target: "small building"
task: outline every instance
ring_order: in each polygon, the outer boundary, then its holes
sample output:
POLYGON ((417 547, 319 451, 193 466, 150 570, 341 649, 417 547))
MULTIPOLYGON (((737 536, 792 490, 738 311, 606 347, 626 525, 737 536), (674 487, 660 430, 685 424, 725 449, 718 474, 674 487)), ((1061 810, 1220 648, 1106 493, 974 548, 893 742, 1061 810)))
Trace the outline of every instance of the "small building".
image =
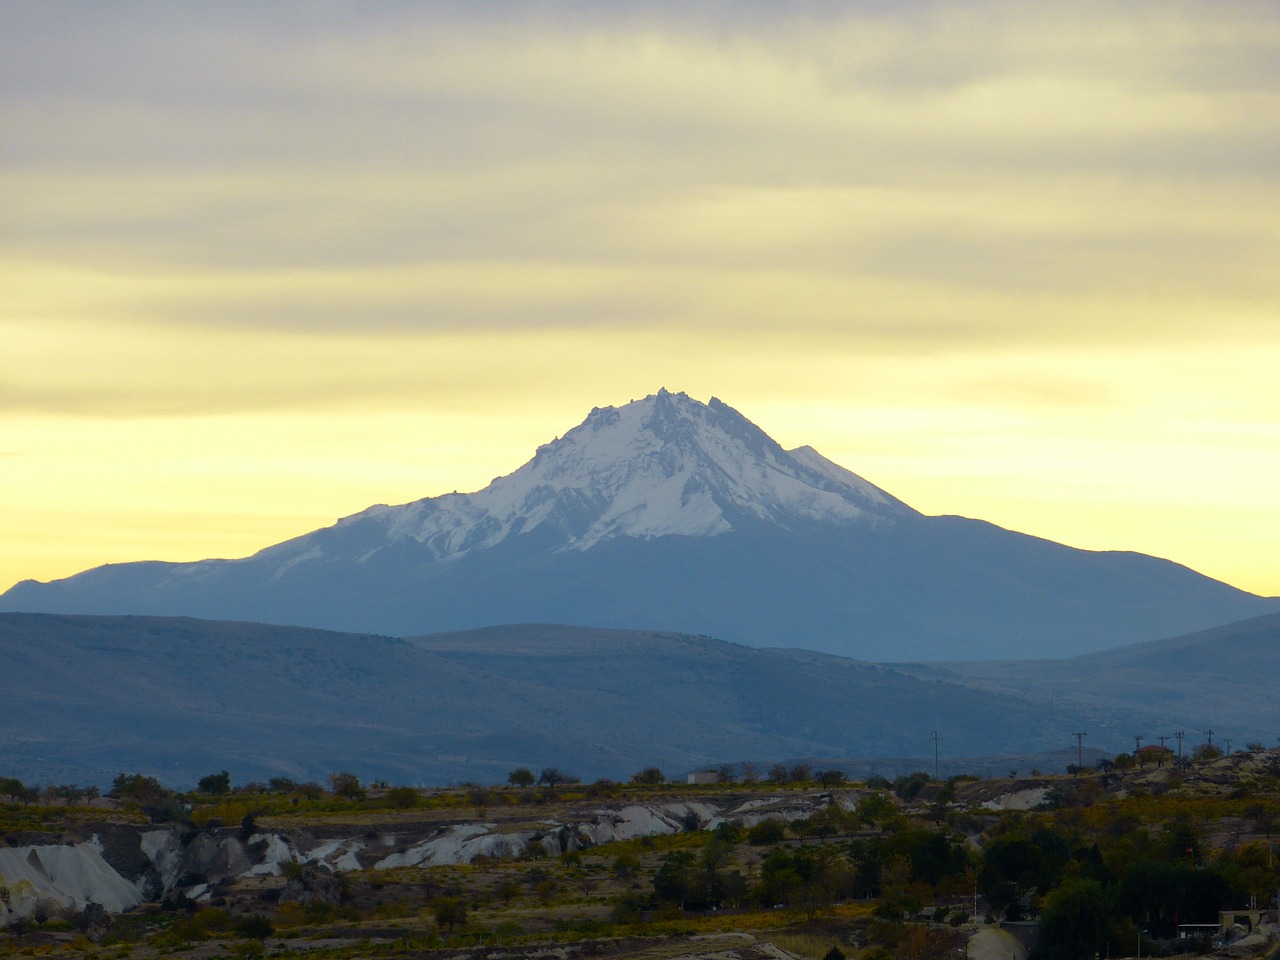
POLYGON ((704 771, 697 771, 689 773, 687 777, 687 783, 691 785, 703 785, 719 783, 719 775, 717 771, 710 770, 704 771))
POLYGON ((1252 932, 1261 922, 1263 911, 1256 909, 1244 909, 1224 909, 1219 912, 1219 930, 1224 936, 1234 927, 1238 927, 1247 933, 1252 932))
POLYGON ((1177 938, 1183 940, 1217 937, 1221 929, 1219 924, 1207 924, 1186 923, 1177 925, 1177 938))

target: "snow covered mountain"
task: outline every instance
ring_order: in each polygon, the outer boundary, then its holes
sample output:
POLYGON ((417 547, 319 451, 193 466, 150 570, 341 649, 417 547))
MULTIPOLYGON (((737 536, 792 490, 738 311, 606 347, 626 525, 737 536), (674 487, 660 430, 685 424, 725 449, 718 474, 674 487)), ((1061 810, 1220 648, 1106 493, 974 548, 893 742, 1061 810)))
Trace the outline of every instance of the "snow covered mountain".
MULTIPOLYGON (((372 544, 370 551, 346 558, 363 563, 379 550, 408 541, 418 543, 429 558, 440 560, 494 547, 513 535, 526 535, 544 526, 560 549, 585 550, 618 536, 643 539, 671 535, 703 537, 728 533, 748 518, 784 527, 807 522, 852 525, 916 513, 864 479, 826 460, 808 446, 789 453, 743 416, 714 397, 706 406, 684 395, 664 391, 620 407, 594 408, 584 422, 553 442, 539 447, 533 459, 477 493, 443 495, 400 506, 378 505, 338 522, 339 531, 361 530, 358 540, 372 544)), ((331 559, 313 539, 305 537, 267 552, 282 565, 331 559)))
POLYGON ((1166 636, 1273 611, 1279 606, 1167 562, 1134 554, 1091 554, 962 518, 924 516, 808 447, 786 451, 738 412, 714 398, 707 404, 664 390, 624 406, 595 408, 583 423, 538 450, 527 464, 476 493, 443 495, 397 506, 377 505, 325 528, 237 560, 109 565, 45 585, 27 580, 0 597, 0 610, 63 613, 129 613, 251 620, 403 635, 520 622, 549 622, 704 633, 763 646, 799 646, 869 659, 951 659, 1070 654, 1166 636))

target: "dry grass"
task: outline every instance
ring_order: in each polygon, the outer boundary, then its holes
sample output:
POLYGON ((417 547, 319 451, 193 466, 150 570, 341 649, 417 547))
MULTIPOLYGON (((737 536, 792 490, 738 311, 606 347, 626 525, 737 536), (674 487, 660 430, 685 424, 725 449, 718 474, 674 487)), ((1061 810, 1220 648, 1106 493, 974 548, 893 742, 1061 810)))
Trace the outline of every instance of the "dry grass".
POLYGON ((759 938, 805 960, 821 960, 833 946, 839 947, 847 956, 851 953, 847 944, 842 944, 834 935, 818 935, 785 931, 760 932, 759 938))

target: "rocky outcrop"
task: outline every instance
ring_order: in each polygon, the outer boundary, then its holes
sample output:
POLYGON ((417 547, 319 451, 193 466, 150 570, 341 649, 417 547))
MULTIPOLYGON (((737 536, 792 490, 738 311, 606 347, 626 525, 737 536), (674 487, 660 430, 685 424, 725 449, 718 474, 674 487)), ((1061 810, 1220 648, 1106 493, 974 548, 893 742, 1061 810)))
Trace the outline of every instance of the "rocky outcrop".
POLYGON ((304 905, 312 903, 323 903, 335 906, 342 901, 343 883, 330 867, 324 864, 309 863, 302 866, 295 875, 290 877, 280 895, 280 902, 294 902, 304 905))
POLYGON ((52 908, 67 911, 79 911, 89 904, 98 904, 110 912, 121 912, 142 903, 145 897, 140 886, 122 876, 103 859, 100 843, 93 841, 67 845, 27 846, 0 849, 0 888, 4 889, 0 901, 0 924, 6 923, 10 918, 31 916, 39 910, 52 908))
POLYGON ((104 837, 77 844, 0 848, 0 885, 7 889, 7 900, 0 895, 0 924, 10 916, 30 916, 41 902, 77 911, 92 903, 119 913, 143 902, 177 894, 198 900, 210 897, 219 884, 245 877, 277 876, 288 872, 288 864, 301 864, 301 872, 289 878, 281 899, 329 899, 335 895, 336 874, 342 871, 469 863, 479 858, 515 859, 534 853, 554 856, 611 842, 715 827, 731 820, 750 826, 768 818, 800 820, 833 803, 850 808, 857 796, 853 792, 715 799, 599 807, 573 819, 544 821, 534 829, 504 829, 498 822, 406 825, 393 830, 349 836, 316 837, 304 830, 259 832, 244 840, 233 831, 193 831, 178 827, 104 828, 104 837))

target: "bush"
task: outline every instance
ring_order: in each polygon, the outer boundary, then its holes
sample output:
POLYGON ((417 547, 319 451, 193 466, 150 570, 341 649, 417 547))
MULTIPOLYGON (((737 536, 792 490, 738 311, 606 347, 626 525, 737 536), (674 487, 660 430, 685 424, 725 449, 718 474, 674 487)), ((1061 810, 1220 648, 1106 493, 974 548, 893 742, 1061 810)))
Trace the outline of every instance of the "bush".
POLYGON ((274 925, 268 917, 260 914, 250 914, 238 919, 235 923, 235 930, 240 937, 248 939, 263 940, 273 935, 274 931, 274 925))
POLYGON ((418 805, 419 795, 414 788, 407 786, 399 786, 388 789, 383 798, 384 803, 389 807, 400 809, 408 809, 418 805))
POLYGON ((754 825, 747 830, 747 843, 758 846, 780 843, 785 837, 785 824, 777 818, 769 818, 754 825))

